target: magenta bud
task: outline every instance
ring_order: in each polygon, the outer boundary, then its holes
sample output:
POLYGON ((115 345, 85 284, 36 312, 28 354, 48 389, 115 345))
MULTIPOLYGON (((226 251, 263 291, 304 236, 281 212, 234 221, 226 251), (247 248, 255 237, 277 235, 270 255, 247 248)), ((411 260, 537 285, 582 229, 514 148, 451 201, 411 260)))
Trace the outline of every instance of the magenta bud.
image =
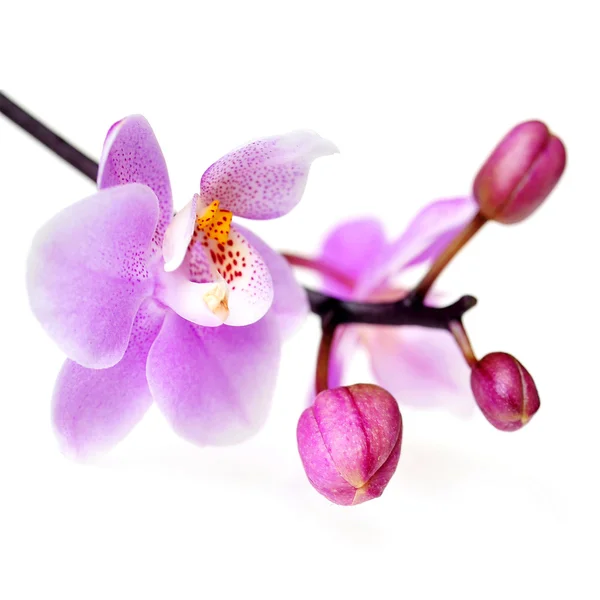
POLYGON ((551 192, 560 178, 566 166, 566 150, 561 140, 550 132, 544 123, 537 121, 528 121, 518 125, 509 132, 498 145, 481 168, 474 181, 473 192, 482 213, 486 218, 507 224, 515 223, 523 220, 533 213, 551 192))
POLYGON ((538 410, 540 406, 538 391, 530 374, 517 359, 506 353, 496 352, 487 355, 474 366, 471 373, 471 387, 477 403, 484 415, 493 426, 504 431, 514 431, 524 426, 538 410))
POLYGON ((386 391, 379 386, 368 384, 357 384, 324 391, 318 394, 313 405, 303 412, 298 422, 297 433, 298 448, 306 474, 316 490, 333 502, 342 505, 355 505, 380 496, 394 473, 399 460, 402 436, 402 419, 396 400, 386 391))

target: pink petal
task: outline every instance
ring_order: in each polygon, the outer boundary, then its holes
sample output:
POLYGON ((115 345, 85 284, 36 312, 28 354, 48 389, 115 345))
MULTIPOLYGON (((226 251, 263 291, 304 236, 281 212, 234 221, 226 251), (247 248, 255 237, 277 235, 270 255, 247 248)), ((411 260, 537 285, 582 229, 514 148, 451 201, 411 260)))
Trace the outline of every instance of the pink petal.
POLYGON ((311 483, 318 491, 334 503, 342 505, 351 505, 356 495, 356 488, 346 481, 342 476, 332 458, 321 433, 313 410, 307 409, 301 415, 297 429, 297 440, 299 448, 303 449, 301 456, 304 467, 311 483))
POLYGON ((377 382, 394 396, 400 404, 411 405, 422 407, 442 407, 461 414, 469 414, 474 404, 469 386, 470 370, 450 333, 444 330, 430 329, 418 327, 398 327, 375 326, 363 328, 363 338, 370 356, 371 366, 377 382))
POLYGON ((356 291, 359 296, 365 296, 375 289, 384 287, 407 266, 432 261, 443 251, 452 238, 473 218, 477 211, 477 206, 472 197, 459 197, 434 202, 425 207, 413 220, 405 232, 397 241, 389 245, 377 258, 376 264, 370 269, 364 270, 356 291))
POLYGON ((201 180, 201 198, 206 204, 219 199, 221 209, 231 211, 236 215, 253 219, 272 219, 288 213, 301 199, 306 183, 311 163, 317 158, 337 152, 337 148, 329 141, 310 131, 297 131, 288 134, 257 140, 224 156, 207 169, 201 180))
POLYGON ((252 325, 241 327, 204 328, 195 326, 170 312, 149 354, 147 372, 149 385, 155 400, 177 433, 192 442, 201 445, 223 445, 241 442, 255 433, 265 421, 274 391, 280 355, 280 338, 275 319, 269 315, 252 325))
POLYGON ((398 436, 398 440, 384 464, 382 466, 369 481, 367 485, 356 493, 353 503, 358 504, 368 501, 368 500, 380 497, 387 486, 390 480, 396 471, 400 456, 402 436, 398 436))
POLYGON ((386 241, 382 223, 376 219, 357 219, 342 224, 330 232, 324 243, 318 260, 343 274, 350 286, 341 282, 337 279, 325 274, 323 291, 344 299, 349 299, 352 295, 351 290, 364 273, 374 267, 377 258, 386 246, 386 241))
POLYGON ((309 313, 310 308, 306 292, 296 279, 292 269, 287 261, 255 234, 246 228, 236 225, 236 229, 240 232, 257 251, 265 263, 271 276, 274 290, 274 297, 270 312, 274 314, 277 319, 280 331, 284 337, 291 335, 304 321, 309 313))
POLYGON ((70 360, 66 361, 58 377, 54 393, 52 411, 54 426, 64 452, 74 457, 83 458, 107 451, 124 438, 143 416, 152 401, 146 378, 146 359, 150 348, 157 335, 164 317, 164 312, 154 301, 146 301, 137 313, 125 355, 115 366, 105 369, 87 369, 70 360))
POLYGON ((100 192, 67 208, 57 215, 36 234, 28 259, 27 285, 32 310, 48 333, 68 357, 83 366, 94 368, 105 368, 115 365, 122 357, 126 350, 134 318, 143 299, 151 294, 154 288, 153 271, 159 266, 151 261, 153 236, 158 218, 158 203, 155 195, 147 186, 130 184, 100 192))
POLYGON ((100 189, 131 183, 145 184, 154 191, 159 201, 159 216, 154 241, 159 250, 162 246, 164 233, 173 215, 172 196, 170 183, 166 164, 158 142, 147 120, 142 115, 134 115, 125 118, 113 125, 107 135, 99 164, 98 185, 100 189))
POLYGON ((197 217, 196 212, 199 197, 196 193, 191 201, 180 211, 173 217, 166 230, 162 249, 165 263, 164 267, 165 271, 173 271, 179 267, 184 260, 188 247, 193 235, 197 217))
POLYGON ((242 326, 256 322, 264 316, 271 306, 274 297, 273 284, 267 265, 256 249, 249 243, 236 227, 231 225, 228 241, 224 244, 208 237, 204 231, 196 229, 189 253, 189 275, 191 280, 198 283, 213 282, 224 278, 229 288, 228 304, 229 308, 229 315, 226 321, 227 325, 242 326))

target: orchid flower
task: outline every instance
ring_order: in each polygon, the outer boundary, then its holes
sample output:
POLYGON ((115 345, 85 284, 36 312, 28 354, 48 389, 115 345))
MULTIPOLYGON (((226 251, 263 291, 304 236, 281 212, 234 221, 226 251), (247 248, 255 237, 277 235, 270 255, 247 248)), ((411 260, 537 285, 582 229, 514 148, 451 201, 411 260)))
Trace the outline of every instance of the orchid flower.
POLYGON ((336 147, 313 132, 300 132, 259 140, 232 152, 215 162, 201 177, 200 191, 174 218, 169 176, 161 149, 148 122, 139 115, 120 120, 108 131, 98 171, 98 193, 61 211, 36 234, 28 261, 27 285, 32 310, 47 332, 68 357, 59 375, 53 395, 53 423, 65 453, 81 457, 105 451, 125 437, 154 401, 179 435, 200 445, 237 443, 255 432, 265 420, 276 378, 282 332, 291 330, 309 311, 305 293, 296 282, 285 260, 253 233, 231 222, 234 215, 254 219, 274 219, 289 212, 301 199, 312 160, 336 152, 336 147))
MULTIPOLYGON (((455 235, 471 220, 477 211, 476 203, 470 196, 435 201, 423 209, 411 223, 405 233, 393 242, 387 242, 382 224, 376 219, 355 220, 344 223, 330 233, 324 242, 319 257, 315 262, 322 273, 325 292, 345 300, 384 302, 400 299, 409 292, 409 287, 402 287, 402 279, 414 267, 427 268, 444 249, 455 235)), ((469 368, 455 342, 447 331, 410 326, 404 327, 350 324, 338 327, 335 334, 330 363, 329 388, 336 388, 342 385, 345 372, 355 352, 361 347, 367 351, 375 381, 397 398, 399 403, 420 406, 444 406, 458 413, 468 414, 473 404, 469 387, 469 368)), ((435 304, 436 292, 428 295, 428 303, 435 304)))

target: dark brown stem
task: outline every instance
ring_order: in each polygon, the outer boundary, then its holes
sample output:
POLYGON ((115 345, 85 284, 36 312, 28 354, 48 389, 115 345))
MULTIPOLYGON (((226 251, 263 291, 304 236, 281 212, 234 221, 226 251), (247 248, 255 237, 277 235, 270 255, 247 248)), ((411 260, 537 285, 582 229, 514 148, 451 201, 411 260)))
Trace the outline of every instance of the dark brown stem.
POLYGON ((316 395, 329 388, 329 367, 332 347, 337 325, 334 312, 329 314, 321 318, 322 331, 317 360, 316 377, 315 383, 316 385, 316 395))
POLYGON ((409 295, 415 300, 423 301, 434 282, 452 259, 460 250, 481 228, 488 220, 479 211, 462 231, 456 236, 445 250, 439 255, 423 278, 409 295))
POLYGON ((476 305, 477 301, 473 296, 464 296, 451 305, 444 307, 430 307, 407 298, 395 302, 381 303, 366 303, 341 300, 313 290, 306 289, 312 311, 323 318, 331 313, 335 314, 337 325, 355 323, 375 325, 414 325, 431 328, 448 329, 451 322, 458 320, 470 309, 476 305))
POLYGON ((26 111, 0 91, 0 113, 27 132, 57 155, 93 181, 97 180, 98 164, 26 111))

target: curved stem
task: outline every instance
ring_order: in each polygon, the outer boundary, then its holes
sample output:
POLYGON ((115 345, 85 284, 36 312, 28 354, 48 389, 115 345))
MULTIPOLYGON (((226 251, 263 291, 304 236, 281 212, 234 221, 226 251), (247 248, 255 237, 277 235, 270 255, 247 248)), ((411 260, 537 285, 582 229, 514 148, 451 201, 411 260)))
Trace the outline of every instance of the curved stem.
POLYGON ((423 278, 411 293, 411 297, 415 299, 423 300, 433 284, 438 277, 452 259, 460 250, 479 230, 488 220, 479 211, 462 231, 457 235, 443 252, 439 255, 423 278))
POLYGON ((477 300, 472 296, 465 295, 449 306, 443 307, 431 307, 407 298, 395 302, 381 303, 364 303, 340 300, 314 290, 306 289, 312 311, 323 318, 330 313, 335 313, 337 325, 353 323, 376 325, 414 325, 431 328, 448 329, 451 322, 460 320, 465 313, 477 304, 477 300))
POLYGON ((316 259, 312 259, 288 253, 282 253, 282 255, 291 265, 312 270, 324 276, 329 277, 350 290, 354 285, 354 281, 349 277, 331 265, 328 264, 316 259))
POLYGON ((463 324, 461 320, 457 320, 449 323, 448 329, 455 339, 466 361, 471 368, 477 363, 477 359, 475 355, 471 344, 463 324))
POLYGON ((316 395, 329 388, 329 367, 332 347, 337 325, 334 313, 329 313, 321 319, 322 331, 317 360, 316 377, 315 383, 316 387, 316 395))

